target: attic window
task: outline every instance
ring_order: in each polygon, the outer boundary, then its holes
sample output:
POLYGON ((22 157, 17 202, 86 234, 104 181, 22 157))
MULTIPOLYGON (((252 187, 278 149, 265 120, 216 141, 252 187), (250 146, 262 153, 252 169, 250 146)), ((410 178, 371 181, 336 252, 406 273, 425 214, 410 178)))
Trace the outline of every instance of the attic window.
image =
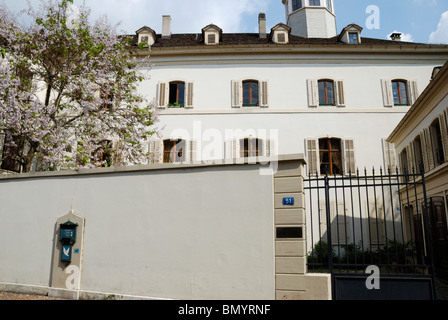
POLYGON ((285 43, 286 41, 286 37, 285 33, 278 33, 277 36, 277 42, 280 43, 285 43))
POLYGON ((209 34, 208 36, 207 43, 210 44, 215 44, 216 42, 216 35, 214 34, 209 34))
POLYGON ((349 32, 349 43, 352 44, 359 44, 359 34, 355 32, 351 32, 350 34, 349 32))

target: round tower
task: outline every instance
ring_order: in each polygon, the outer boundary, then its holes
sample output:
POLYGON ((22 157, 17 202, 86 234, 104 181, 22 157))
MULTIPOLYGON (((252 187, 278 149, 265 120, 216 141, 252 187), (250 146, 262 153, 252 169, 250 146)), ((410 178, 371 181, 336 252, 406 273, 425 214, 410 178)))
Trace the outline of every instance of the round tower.
POLYGON ((286 24, 292 29, 290 34, 307 38, 331 38, 337 36, 336 25, 336 19, 334 11, 334 0, 282 0, 283 3, 286 9, 286 24))

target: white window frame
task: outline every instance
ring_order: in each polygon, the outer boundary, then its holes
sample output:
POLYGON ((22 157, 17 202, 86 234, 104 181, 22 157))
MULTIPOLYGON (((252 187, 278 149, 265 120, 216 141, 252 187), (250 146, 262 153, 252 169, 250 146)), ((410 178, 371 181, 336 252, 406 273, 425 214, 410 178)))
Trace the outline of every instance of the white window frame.
POLYGON ((170 87, 170 83, 175 82, 182 82, 185 84, 184 109, 194 109, 194 82, 183 79, 178 78, 167 81, 160 81, 158 84, 158 95, 157 100, 159 109, 164 109, 169 108, 170 87))

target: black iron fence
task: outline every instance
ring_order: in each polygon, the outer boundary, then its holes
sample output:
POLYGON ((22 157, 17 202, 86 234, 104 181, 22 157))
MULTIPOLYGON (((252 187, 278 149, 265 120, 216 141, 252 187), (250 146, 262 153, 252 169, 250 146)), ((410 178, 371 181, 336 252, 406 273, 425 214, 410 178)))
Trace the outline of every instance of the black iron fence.
POLYGON ((307 201, 307 214, 308 272, 320 272, 354 274, 365 274, 367 267, 374 265, 380 269, 382 274, 430 275, 434 273, 434 261, 432 256, 431 233, 428 216, 424 176, 415 172, 409 173, 386 173, 381 169, 377 173, 374 169, 370 175, 365 169, 362 175, 359 171, 354 174, 332 176, 326 175, 310 174, 305 181, 305 190, 307 201))

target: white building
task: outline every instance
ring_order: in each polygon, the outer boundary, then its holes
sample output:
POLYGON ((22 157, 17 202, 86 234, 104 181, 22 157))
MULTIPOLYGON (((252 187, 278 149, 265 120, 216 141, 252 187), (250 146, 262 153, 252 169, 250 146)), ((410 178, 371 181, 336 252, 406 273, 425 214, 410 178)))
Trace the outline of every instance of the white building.
POLYGON ((381 40, 362 37, 362 27, 354 24, 347 26, 337 35, 335 31, 335 10, 331 1, 283 0, 287 15, 287 25, 280 23, 267 31, 265 14, 259 14, 259 33, 247 33, 229 34, 215 25, 206 26, 196 34, 171 34, 171 16, 164 16, 161 35, 148 27, 140 28, 134 36, 136 54, 143 56, 150 55, 151 64, 150 77, 140 88, 149 96, 157 99, 162 128, 161 139, 151 143, 151 150, 159 155, 154 162, 169 162, 228 159, 260 155, 306 153, 310 170, 320 172, 328 169, 329 173, 353 172, 357 168, 385 166, 382 139, 388 136, 418 97, 421 89, 428 85, 434 67, 442 65, 448 59, 448 46, 407 43, 397 40, 381 40), (148 42, 150 49, 137 49, 139 42, 148 42))

